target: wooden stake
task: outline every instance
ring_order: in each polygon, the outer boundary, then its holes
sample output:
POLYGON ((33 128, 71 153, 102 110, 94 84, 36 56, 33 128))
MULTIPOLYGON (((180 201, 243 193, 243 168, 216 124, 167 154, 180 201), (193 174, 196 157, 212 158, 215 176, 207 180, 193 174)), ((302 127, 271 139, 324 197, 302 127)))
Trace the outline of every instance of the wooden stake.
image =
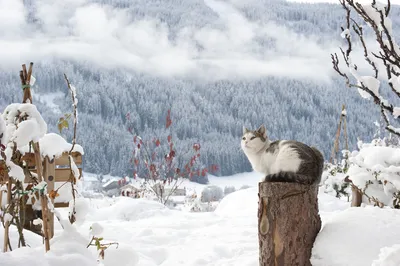
POLYGON ((28 72, 27 72, 25 63, 22 66, 23 71, 20 71, 20 75, 21 83, 23 90, 23 103, 28 103, 28 99, 30 104, 31 102, 32 104, 32 98, 30 86, 30 81, 32 72, 33 62, 31 62, 30 65, 28 72))
MULTIPOLYGON (((47 185, 47 190, 50 191, 54 190, 55 184, 55 160, 53 159, 50 161, 49 157, 45 156, 47 157, 44 160, 44 180, 46 181, 47 185)), ((53 238, 54 234, 54 213, 49 210, 48 212, 49 226, 49 239, 53 238)), ((54 207, 54 200, 55 199, 51 198, 51 201, 54 207)))
MULTIPOLYGON (((42 210, 43 232, 44 242, 45 240, 45 246, 46 252, 50 250, 49 235, 50 235, 49 224, 48 206, 47 205, 48 203, 46 194, 42 193, 40 193, 40 197, 42 210)), ((33 143, 34 153, 35 157, 38 181, 41 182, 44 180, 43 177, 43 172, 42 161, 40 153, 40 148, 39 143, 33 143)))
MULTIPOLYGON (((47 197, 45 193, 41 192, 40 196, 42 211, 43 231, 43 235, 45 243, 45 248, 46 252, 50 250, 50 240, 49 217, 49 213, 47 197)), ((22 70, 20 73, 21 83, 24 89, 23 103, 28 103, 28 99, 31 104, 32 102, 32 97, 30 87, 30 81, 32 72, 33 62, 31 62, 28 72, 27 72, 25 63, 22 66, 22 70)), ((32 143, 34 151, 35 160, 37 172, 38 181, 41 182, 43 181, 43 169, 42 160, 41 156, 39 143, 32 143)))
MULTIPOLYGON (((9 233, 9 229, 10 223, 8 220, 5 224, 4 238, 3 245, 3 252, 7 252, 8 250, 9 233)), ((5 172, 5 179, 8 178, 7 189, 7 204, 11 204, 12 196, 11 198, 12 188, 12 184, 11 177, 8 176, 8 172, 5 172)))

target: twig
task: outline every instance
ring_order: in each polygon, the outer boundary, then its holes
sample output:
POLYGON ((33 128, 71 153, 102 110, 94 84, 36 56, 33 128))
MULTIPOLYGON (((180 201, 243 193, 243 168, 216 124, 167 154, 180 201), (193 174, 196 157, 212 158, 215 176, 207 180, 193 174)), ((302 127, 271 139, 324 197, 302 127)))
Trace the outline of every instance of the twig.
POLYGON ((69 90, 70 90, 73 106, 74 125, 73 130, 73 135, 72 144, 71 148, 68 153, 69 163, 71 171, 72 180, 70 180, 71 187, 73 200, 72 213, 70 213, 69 218, 70 223, 72 224, 76 221, 75 212, 76 214, 76 209, 75 207, 76 203, 75 186, 74 188, 75 179, 79 179, 75 175, 72 165, 73 164, 72 160, 72 152, 74 148, 76 143, 77 121, 77 101, 75 91, 72 87, 68 78, 64 72, 64 77, 66 81, 69 90))

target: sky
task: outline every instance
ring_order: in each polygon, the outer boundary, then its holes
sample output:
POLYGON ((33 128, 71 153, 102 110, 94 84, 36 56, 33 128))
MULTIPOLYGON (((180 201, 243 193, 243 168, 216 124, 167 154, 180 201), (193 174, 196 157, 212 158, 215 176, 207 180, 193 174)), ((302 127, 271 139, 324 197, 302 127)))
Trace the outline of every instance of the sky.
POLYGON ((26 15, 22 0, 0 0, 0 67, 5 68, 12 67, 19 68, 22 63, 41 60, 54 57, 89 62, 108 68, 120 67, 166 77, 198 76, 212 78, 252 78, 272 75, 299 78, 315 78, 324 80, 328 79, 333 70, 330 61, 330 54, 339 44, 340 36, 328 47, 322 47, 310 36, 298 35, 289 29, 271 22, 262 25, 256 22, 249 21, 228 2, 213 0, 204 0, 205 4, 215 12, 225 27, 218 29, 207 26, 200 29, 185 28, 179 32, 176 41, 172 43, 168 38, 169 32, 166 26, 157 24, 153 19, 130 22, 126 10, 90 3, 86 0, 67 0, 63 1, 43 0, 36 1, 38 16, 42 21, 41 29, 33 28, 25 20, 26 15), (255 41, 260 35, 275 38, 278 45, 276 50, 259 52, 262 47, 255 41), (196 48, 199 43, 204 49, 200 50, 196 48))
MULTIPOLYGON (((339 0, 288 0, 286 1, 290 2, 307 3, 339 3, 339 0)), ((356 2, 358 2, 362 4, 370 4, 371 2, 371 0, 356 0, 356 2)), ((400 5, 400 0, 391 0, 391 4, 400 5)), ((388 2, 385 0, 386 1, 381 0, 377 0, 377 2, 380 2, 385 4, 388 2)))

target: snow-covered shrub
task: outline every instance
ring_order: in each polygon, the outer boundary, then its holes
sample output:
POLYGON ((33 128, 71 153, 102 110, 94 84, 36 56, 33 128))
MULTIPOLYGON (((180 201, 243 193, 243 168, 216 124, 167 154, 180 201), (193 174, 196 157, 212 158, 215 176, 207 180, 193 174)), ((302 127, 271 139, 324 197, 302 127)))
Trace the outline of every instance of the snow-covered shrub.
POLYGON ((349 183, 345 181, 345 177, 347 176, 347 172, 349 168, 349 164, 348 160, 349 152, 347 151, 343 151, 343 159, 340 163, 336 164, 326 163, 324 167, 324 172, 323 172, 321 184, 323 188, 325 193, 329 194, 338 198, 343 198, 349 201, 351 194, 351 187, 349 183))
POLYGON ((201 194, 201 202, 208 202, 217 201, 221 200, 224 196, 224 192, 223 191, 219 186, 211 185, 204 188, 201 194))
POLYGON ((389 207, 400 208, 399 201, 400 179, 400 148, 392 145, 388 146, 386 142, 375 138, 371 143, 364 143, 360 140, 358 143, 359 150, 352 152, 349 158, 350 168, 349 166, 348 174, 349 178, 353 184, 359 188, 363 194, 363 202, 369 204, 380 205, 381 203, 389 207))
POLYGON ((201 198, 195 197, 191 198, 187 198, 184 204, 184 209, 190 212, 213 212, 217 207, 219 203, 219 201, 216 201, 202 202, 201 198))
POLYGON ((251 187, 248 185, 242 185, 239 190, 247 189, 251 187))
POLYGON ((224 190, 224 194, 227 195, 236 191, 235 187, 233 186, 225 186, 224 190))
POLYGON ((395 208, 400 208, 400 148, 393 145, 383 139, 375 139, 368 143, 364 143, 358 140, 358 150, 350 152, 346 152, 348 159, 344 159, 341 164, 337 165, 327 164, 323 177, 322 185, 326 193, 333 195, 339 198, 344 197, 351 198, 351 189, 353 185, 362 195, 362 203, 380 206, 387 206, 395 208))

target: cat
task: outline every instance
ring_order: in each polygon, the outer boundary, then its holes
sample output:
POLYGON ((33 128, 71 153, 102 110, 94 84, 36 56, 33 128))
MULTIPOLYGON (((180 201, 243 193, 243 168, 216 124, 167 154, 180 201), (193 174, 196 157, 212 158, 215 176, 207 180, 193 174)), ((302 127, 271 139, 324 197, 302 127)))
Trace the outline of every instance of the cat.
POLYGON ((315 148, 294 140, 281 140, 271 141, 267 135, 265 126, 261 125, 257 130, 250 130, 243 126, 243 134, 241 142, 241 147, 252 166, 255 171, 265 175, 261 181, 264 182, 291 182, 309 185, 320 184, 324 163, 324 158, 321 152, 315 148))

